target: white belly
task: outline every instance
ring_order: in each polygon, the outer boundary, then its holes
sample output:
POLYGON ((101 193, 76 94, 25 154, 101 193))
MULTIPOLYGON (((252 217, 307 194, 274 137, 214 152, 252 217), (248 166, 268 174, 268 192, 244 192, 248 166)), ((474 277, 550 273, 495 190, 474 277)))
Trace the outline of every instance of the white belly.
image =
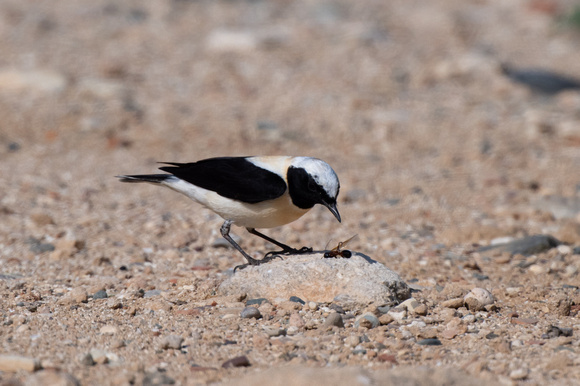
POLYGON ((236 225, 249 228, 271 228, 287 224, 296 220, 309 211, 309 209, 301 209, 293 205, 288 192, 276 199, 265 201, 258 203, 252 204, 235 201, 221 196, 214 192, 196 186, 182 180, 176 179, 169 180, 164 184, 172 189, 184 194, 213 211, 226 220, 230 220, 236 225))

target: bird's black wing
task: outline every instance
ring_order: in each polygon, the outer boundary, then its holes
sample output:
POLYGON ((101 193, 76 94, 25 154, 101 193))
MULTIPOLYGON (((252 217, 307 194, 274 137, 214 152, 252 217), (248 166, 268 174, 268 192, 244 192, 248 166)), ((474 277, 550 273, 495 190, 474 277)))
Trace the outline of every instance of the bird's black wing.
POLYGON ((215 192, 221 196, 248 203, 256 203, 277 198, 284 194, 286 190, 286 183, 282 177, 272 172, 259 167, 248 161, 246 157, 221 157, 202 160, 192 163, 165 163, 173 166, 166 166, 159 168, 199 187, 215 192))

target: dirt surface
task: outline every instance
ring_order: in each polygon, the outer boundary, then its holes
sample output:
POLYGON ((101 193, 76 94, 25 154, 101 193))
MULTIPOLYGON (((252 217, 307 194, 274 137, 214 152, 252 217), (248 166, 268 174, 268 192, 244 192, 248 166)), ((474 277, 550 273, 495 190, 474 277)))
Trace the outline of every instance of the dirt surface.
MULTIPOLYGON (((345 366, 371 372, 394 368, 413 377, 415 368, 450 368, 454 384, 479 379, 492 384, 579 384, 580 375, 579 319, 580 213, 580 94, 574 90, 544 96, 506 78, 500 64, 523 68, 540 68, 580 78, 580 31, 560 20, 573 11, 573 1, 281 1, 60 1, 4 0, 0 6, 0 353, 22 358, 0 357, 0 384, 52 384, 56 380, 89 384, 200 384, 273 374, 288 365, 331 368, 340 375, 345 366), (156 161, 189 162, 215 155, 313 155, 330 163, 341 178, 339 205, 343 221, 340 225, 325 208, 316 208, 295 223, 264 232, 289 244, 322 249, 359 234, 348 246, 386 265, 413 286, 417 304, 389 309, 382 304, 360 305, 299 303, 271 298, 258 305, 260 317, 241 318, 249 300, 243 293, 216 297, 216 288, 244 259, 219 241, 220 218, 175 192, 145 185, 120 184, 114 175, 156 172, 156 161), (551 235, 565 244, 532 253, 478 252, 478 247, 537 234, 551 235), (477 287, 493 293, 493 303, 481 308, 464 303, 462 297, 477 287), (333 315, 338 310, 343 327, 333 315)), ((242 246, 258 256, 270 246, 236 227, 242 246)))

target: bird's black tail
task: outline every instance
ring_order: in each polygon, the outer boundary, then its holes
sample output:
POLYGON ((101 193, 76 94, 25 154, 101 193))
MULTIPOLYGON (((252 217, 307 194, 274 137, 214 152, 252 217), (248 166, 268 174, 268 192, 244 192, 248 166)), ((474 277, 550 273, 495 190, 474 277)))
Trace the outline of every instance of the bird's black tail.
POLYGON ((173 175, 167 174, 151 174, 149 175, 124 175, 116 176, 121 182, 136 183, 144 182, 153 183, 161 183, 173 175))

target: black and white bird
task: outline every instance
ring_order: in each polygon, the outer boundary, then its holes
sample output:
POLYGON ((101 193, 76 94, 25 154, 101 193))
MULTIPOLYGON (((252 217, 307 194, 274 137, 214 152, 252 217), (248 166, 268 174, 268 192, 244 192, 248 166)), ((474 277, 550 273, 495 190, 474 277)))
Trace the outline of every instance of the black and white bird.
POLYGON ((159 169, 171 174, 131 175, 116 176, 123 182, 146 182, 165 186, 185 195, 221 216, 225 221, 221 227, 221 235, 245 257, 249 265, 257 265, 269 261, 279 254, 294 254, 312 252, 311 248, 294 249, 257 231, 256 228, 272 228, 290 223, 301 217, 317 204, 325 205, 340 223, 341 218, 337 208, 337 198, 340 186, 336 173, 327 163, 319 159, 308 157, 274 156, 256 156, 254 157, 222 157, 206 159, 191 163, 163 163, 171 166, 164 166, 159 169), (268 252, 262 260, 254 259, 241 248, 229 235, 231 224, 247 228, 250 233, 258 236, 280 247, 282 251, 268 252))

